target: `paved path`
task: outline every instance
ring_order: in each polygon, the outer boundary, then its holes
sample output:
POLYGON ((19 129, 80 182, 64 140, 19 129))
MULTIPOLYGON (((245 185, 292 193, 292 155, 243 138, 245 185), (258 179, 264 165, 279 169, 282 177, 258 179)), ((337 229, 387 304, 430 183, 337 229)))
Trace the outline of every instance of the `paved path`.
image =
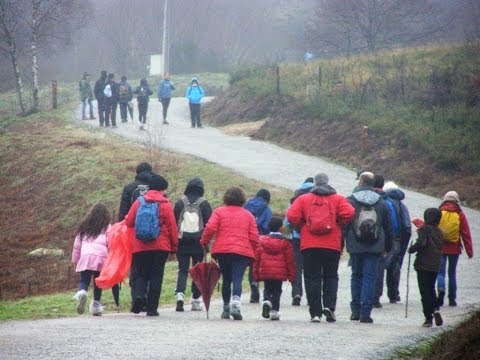
MULTIPOLYGON (((262 319, 260 305, 243 304, 244 321, 238 322, 218 319, 222 306, 218 301, 212 304, 210 321, 205 319, 205 313, 176 313, 173 308, 161 309, 159 318, 151 318, 130 314, 108 314, 100 318, 86 316, 50 320, 5 322, 0 324, 0 359, 70 359, 138 358, 201 359, 222 358, 249 359, 289 359, 308 358, 343 359, 382 358, 396 346, 412 344, 419 338, 437 333, 440 328, 424 329, 419 326, 423 320, 419 295, 414 272, 410 276, 410 294, 409 317, 405 318, 405 304, 384 304, 384 308, 373 311, 374 324, 368 325, 349 322, 349 288, 350 270, 343 261, 339 269, 339 285, 336 323, 310 324, 306 305, 295 307, 290 306, 290 285, 285 284, 281 308, 281 322, 273 322, 262 319)), ((329 174, 332 184, 340 193, 348 195, 355 184, 355 174, 349 170, 313 157, 303 155, 245 137, 228 136, 213 128, 191 129, 188 118, 188 107, 184 99, 173 99, 169 115, 170 126, 159 126, 161 106, 156 102, 150 102, 149 120, 152 124, 148 131, 139 131, 136 124, 120 124, 119 128, 108 130, 144 144, 155 142, 176 151, 195 155, 238 171, 248 177, 293 189, 305 178, 319 171, 329 174)), ((480 263, 477 259, 467 260, 466 255, 462 255, 458 267, 458 308, 444 307, 442 313, 447 327, 458 322, 479 302, 480 296, 480 263)), ((420 216, 426 207, 438 206, 440 200, 407 190, 407 203, 413 216, 420 216)), ((478 235, 480 228, 479 212, 465 209, 474 237, 474 248, 479 249, 478 235)), ((401 285, 401 297, 405 297, 406 272, 404 272, 401 285)))

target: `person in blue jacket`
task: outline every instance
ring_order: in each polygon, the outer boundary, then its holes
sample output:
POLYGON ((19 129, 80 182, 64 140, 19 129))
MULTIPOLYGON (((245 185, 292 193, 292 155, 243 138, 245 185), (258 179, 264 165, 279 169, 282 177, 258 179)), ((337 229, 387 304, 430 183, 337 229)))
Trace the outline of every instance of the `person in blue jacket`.
POLYGON ((203 89, 199 84, 197 78, 193 78, 190 85, 187 89, 185 96, 188 98, 191 118, 191 128, 199 127, 197 128, 203 128, 201 121, 200 115, 201 101, 205 93, 203 89))
POLYGON ((172 95, 172 91, 176 89, 175 88, 174 86, 170 81, 169 73, 164 73, 164 78, 159 83, 158 89, 157 93, 159 101, 162 103, 163 113, 163 124, 169 124, 167 120, 167 113, 168 109, 171 99, 172 95))

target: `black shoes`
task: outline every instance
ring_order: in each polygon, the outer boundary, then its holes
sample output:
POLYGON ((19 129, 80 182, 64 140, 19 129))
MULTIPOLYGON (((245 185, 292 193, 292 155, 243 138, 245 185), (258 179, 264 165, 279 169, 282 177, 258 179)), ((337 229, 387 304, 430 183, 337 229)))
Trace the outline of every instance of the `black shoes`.
POLYGON ((444 304, 445 290, 440 289, 438 293, 437 302, 438 306, 443 306, 444 304))
POLYGON ((372 308, 383 308, 383 305, 378 301, 374 301, 376 302, 373 302, 372 306, 374 307, 372 308))
POLYGON ((439 311, 437 310, 435 310, 433 314, 434 320, 435 320, 435 324, 436 326, 440 326, 443 325, 443 320, 439 311))
POLYGON ((433 324, 432 319, 426 319, 424 323, 423 322, 422 327, 424 327, 428 328, 432 327, 433 324))
POLYGON ((362 323, 372 323, 374 322, 372 318, 369 316, 361 316, 359 320, 362 323))
POLYGON ((454 300, 449 300, 449 306, 452 307, 456 307, 457 305, 456 301, 454 300))
POLYGON ((159 312, 157 311, 147 311, 146 316, 159 316, 159 312))
POLYGON ((360 315, 358 314, 352 313, 350 317, 350 320, 353 321, 359 321, 360 319, 360 315))
POLYGON ((301 304, 301 297, 298 295, 296 295, 292 300, 292 306, 300 306, 301 304))
POLYGON ((250 303, 259 303, 259 298, 260 296, 258 286, 252 285, 251 286, 251 292, 250 299, 250 303))
POLYGON ((328 308, 324 308, 323 311, 324 316, 325 314, 326 320, 326 321, 330 323, 335 322, 336 322, 336 318, 333 311, 332 310, 328 308))
POLYGON ((140 297, 136 297, 134 301, 131 310, 131 312, 135 314, 139 314, 142 310, 144 307, 146 303, 145 299, 140 297))

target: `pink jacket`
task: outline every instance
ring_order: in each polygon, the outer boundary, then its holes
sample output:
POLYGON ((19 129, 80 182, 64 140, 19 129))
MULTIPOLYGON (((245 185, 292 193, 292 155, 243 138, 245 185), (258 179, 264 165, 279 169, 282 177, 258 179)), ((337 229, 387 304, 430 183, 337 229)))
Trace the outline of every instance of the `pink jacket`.
POLYGON ((85 237, 81 240, 79 234, 76 236, 72 253, 72 263, 76 264, 76 272, 80 272, 86 270, 101 271, 102 268, 108 253, 107 233, 110 229, 110 225, 105 232, 94 238, 90 237, 85 237))

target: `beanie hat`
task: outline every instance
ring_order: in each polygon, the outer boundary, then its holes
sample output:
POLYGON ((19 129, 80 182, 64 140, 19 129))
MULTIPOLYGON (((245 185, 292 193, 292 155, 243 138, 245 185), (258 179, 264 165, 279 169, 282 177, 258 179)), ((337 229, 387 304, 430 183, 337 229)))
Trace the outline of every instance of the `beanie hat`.
POLYGON ((460 204, 460 201, 458 193, 455 191, 448 191, 445 195, 444 194, 443 201, 450 201, 454 202, 458 204, 460 204))
POLYGON ((152 171, 152 168, 150 164, 146 162, 141 162, 143 163, 138 164, 136 168, 136 173, 139 174, 145 171, 152 171))
POLYGON ((325 185, 327 185, 329 181, 329 179, 327 175, 323 173, 317 173, 319 174, 315 175, 314 182, 316 186, 325 185))
POLYGON ((269 191, 265 189, 261 189, 257 192, 256 197, 258 197, 263 198, 268 204, 270 201, 271 196, 269 191))
POLYGON ((441 211, 439 209, 435 208, 429 208, 425 210, 424 214, 424 218, 425 224, 430 225, 438 225, 440 222, 442 215, 441 211))
POLYGON ((150 179, 149 185, 149 189, 154 190, 163 191, 167 189, 168 187, 168 181, 164 178, 161 176, 157 174, 153 174, 151 178, 150 179))
POLYGON ((392 181, 389 181, 385 183, 383 187, 383 189, 386 193, 389 190, 399 189, 398 185, 396 183, 392 181))

